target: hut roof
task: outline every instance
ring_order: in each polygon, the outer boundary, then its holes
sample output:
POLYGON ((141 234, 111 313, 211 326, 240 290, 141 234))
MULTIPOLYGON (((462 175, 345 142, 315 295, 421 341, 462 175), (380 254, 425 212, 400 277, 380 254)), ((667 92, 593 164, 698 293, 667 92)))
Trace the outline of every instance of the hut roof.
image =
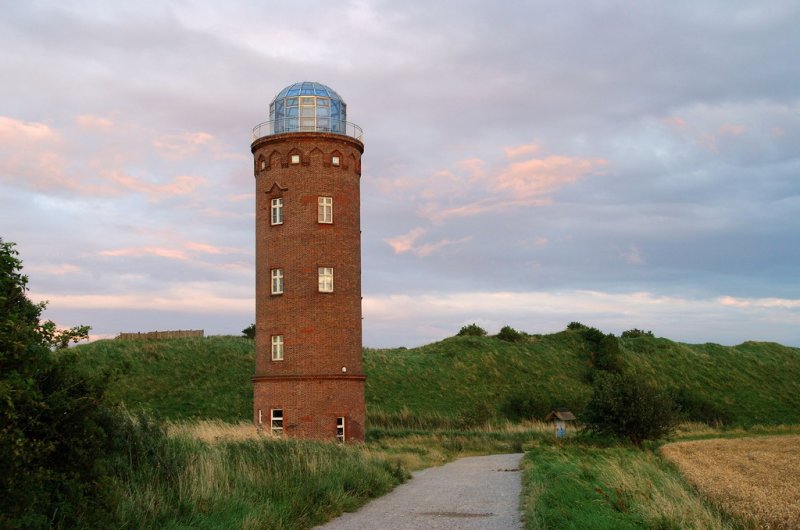
POLYGON ((576 418, 572 412, 567 409, 563 408, 554 409, 546 416, 545 421, 561 420, 564 421, 575 421, 576 418))

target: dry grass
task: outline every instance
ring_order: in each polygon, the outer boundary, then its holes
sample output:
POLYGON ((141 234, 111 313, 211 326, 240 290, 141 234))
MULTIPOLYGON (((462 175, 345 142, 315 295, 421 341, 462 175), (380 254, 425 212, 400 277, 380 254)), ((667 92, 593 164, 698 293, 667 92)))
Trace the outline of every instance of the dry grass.
POLYGON ((173 436, 184 436, 210 443, 243 441, 261 439, 273 436, 268 431, 256 428, 251 422, 229 423, 219 420, 199 420, 201 421, 173 422, 168 423, 168 435, 173 436))
POLYGON ((715 439, 673 443, 662 447, 661 452, 668 459, 712 502, 734 515, 753 522, 761 528, 800 528, 800 436, 787 435, 729 439, 715 439))

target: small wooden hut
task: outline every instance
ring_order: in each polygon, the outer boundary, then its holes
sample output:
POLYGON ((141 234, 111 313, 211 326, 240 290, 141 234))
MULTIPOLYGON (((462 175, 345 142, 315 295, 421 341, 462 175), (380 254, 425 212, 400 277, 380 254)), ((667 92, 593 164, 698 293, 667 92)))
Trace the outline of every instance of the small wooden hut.
POLYGON ((572 412, 565 408, 555 408, 546 416, 545 421, 553 422, 554 426, 554 431, 556 438, 563 438, 566 434, 567 426, 567 422, 576 420, 576 418, 572 412))

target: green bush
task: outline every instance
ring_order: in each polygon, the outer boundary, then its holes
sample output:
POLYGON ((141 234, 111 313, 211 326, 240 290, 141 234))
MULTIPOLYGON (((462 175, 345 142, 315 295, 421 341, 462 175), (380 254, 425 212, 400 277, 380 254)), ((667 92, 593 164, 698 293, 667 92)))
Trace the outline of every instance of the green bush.
POLYGON ((244 337, 250 339, 254 339, 256 331, 255 324, 253 323, 241 331, 244 337))
POLYGON ((654 335, 652 331, 646 331, 635 328, 629 330, 623 331, 621 335, 622 338, 630 338, 649 337, 653 339, 654 335))
POLYGON ((512 421, 516 421, 532 419, 543 419, 552 409, 551 399, 532 393, 518 393, 509 396, 501 407, 501 411, 506 418, 512 421))
POLYGON ((681 418, 685 420, 702 422, 712 426, 728 425, 732 423, 733 419, 729 411, 724 409, 714 402, 697 394, 697 393, 683 388, 678 391, 676 398, 676 402, 681 418))
MULTIPOLYGON (((623 372, 622 357, 617 338, 612 334, 605 334, 593 327, 588 327, 581 330, 581 335, 586 343, 591 355, 591 364, 594 369, 604 371, 619 373, 623 372)), ((591 374, 589 380, 593 380, 594 375, 591 374)))
POLYGON ((588 326, 585 325, 579 322, 573 321, 568 324, 566 329, 569 330, 581 330, 588 329, 588 326))
POLYGON ((488 405, 484 403, 479 403, 463 411, 459 415, 459 423, 462 428, 471 428, 484 425, 495 416, 495 411, 488 405))
POLYGON ((21 273, 22 264, 12 243, 4 243, 0 238, 0 528, 33 528, 101 526, 110 502, 107 492, 108 475, 106 457, 111 449, 115 419, 102 401, 106 383, 102 373, 87 377, 76 370, 76 354, 71 351, 51 351, 51 347, 57 347, 88 330, 88 326, 80 326, 64 333, 57 331, 53 323, 40 320, 45 303, 34 304, 27 297, 27 277, 21 273))
POLYGON ((475 323, 463 326, 458 333, 457 336, 486 336, 487 332, 482 328, 475 323))
POLYGON ((503 340, 509 342, 517 342, 523 339, 525 337, 522 333, 507 325, 500 329, 500 331, 497 336, 498 339, 503 340))
POLYGON ((608 372, 598 372, 593 385, 593 392, 582 418, 588 432, 602 436, 610 436, 621 439, 626 439, 640 447, 643 441, 664 437, 672 431, 676 418, 676 407, 674 399, 670 393, 635 376, 608 372))

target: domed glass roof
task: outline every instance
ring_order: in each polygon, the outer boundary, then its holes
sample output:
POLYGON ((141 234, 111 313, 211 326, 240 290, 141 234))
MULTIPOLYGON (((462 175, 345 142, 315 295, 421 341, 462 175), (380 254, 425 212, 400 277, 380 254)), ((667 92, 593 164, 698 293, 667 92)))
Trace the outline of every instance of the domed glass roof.
POLYGON ((278 93, 270 105, 270 120, 275 134, 284 132, 305 131, 331 132, 335 133, 346 134, 346 104, 334 90, 323 84, 315 82, 299 82, 288 86, 278 93))

